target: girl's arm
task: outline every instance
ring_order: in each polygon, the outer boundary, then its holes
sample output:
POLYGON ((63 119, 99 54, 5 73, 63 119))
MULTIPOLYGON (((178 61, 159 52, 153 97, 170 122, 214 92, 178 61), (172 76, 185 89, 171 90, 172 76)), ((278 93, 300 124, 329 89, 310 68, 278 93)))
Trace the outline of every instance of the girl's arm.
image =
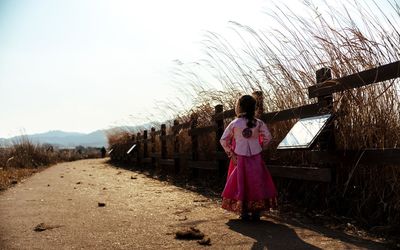
POLYGON ((259 122, 261 123, 260 125, 259 132, 261 137, 262 147, 264 148, 268 147, 267 146, 270 142, 272 138, 271 134, 265 123, 262 121, 259 122))
POLYGON ((232 144, 234 136, 234 133, 233 128, 234 130, 233 122, 231 122, 227 127, 221 137, 220 142, 224 150, 230 158, 234 154, 233 149, 231 148, 233 148, 232 144))

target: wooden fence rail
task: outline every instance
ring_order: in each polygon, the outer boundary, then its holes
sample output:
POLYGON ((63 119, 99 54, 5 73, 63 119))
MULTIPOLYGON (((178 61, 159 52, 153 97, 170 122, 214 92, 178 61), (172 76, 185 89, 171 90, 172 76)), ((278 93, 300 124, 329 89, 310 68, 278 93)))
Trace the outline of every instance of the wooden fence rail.
POLYGON ((393 79, 400 77, 400 61, 399 61, 384 65, 371 69, 360 72, 333 80, 327 80, 315 85, 308 88, 309 94, 309 98, 327 95, 337 92, 360 87, 375 83, 393 79))
MULTIPOLYGON (((234 109, 224 111, 222 105, 217 105, 212 116, 213 124, 205 127, 198 127, 198 116, 192 115, 190 122, 180 123, 176 119, 171 128, 172 134, 167 135, 167 126, 163 123, 159 132, 151 127, 150 138, 146 129, 141 136, 140 132, 136 136, 136 140, 132 139, 137 145, 136 163, 140 164, 156 166, 163 170, 178 173, 182 170, 182 160, 186 157, 187 167, 193 169, 194 177, 198 173, 196 169, 216 170, 221 177, 225 173, 228 160, 219 142, 224 130, 224 121, 235 116, 234 109), (200 160, 199 143, 199 135, 214 133, 216 149, 213 160, 200 160), (180 153, 179 131, 187 129, 191 140, 191 153, 187 155, 180 153), (156 150, 156 135, 160 139, 160 149, 156 150), (172 143, 173 152, 167 153, 168 142, 172 143)), ((400 74, 400 61, 332 80, 330 69, 322 68, 316 72, 316 84, 308 88, 310 98, 318 97, 318 101, 314 103, 279 111, 265 113, 263 109, 263 97, 261 91, 254 92, 253 95, 257 101, 256 116, 268 124, 288 120, 316 116, 333 112, 333 93, 387 80, 398 78, 400 74)), ((331 166, 338 163, 346 163, 368 165, 400 165, 400 148, 386 149, 366 149, 357 151, 351 150, 345 151, 336 150, 334 143, 333 123, 320 134, 318 141, 319 151, 311 150, 304 152, 310 156, 312 166, 295 166, 286 163, 277 165, 272 164, 268 165, 272 175, 278 177, 315 181, 330 182, 332 178, 331 173, 332 169, 326 165, 331 166)))

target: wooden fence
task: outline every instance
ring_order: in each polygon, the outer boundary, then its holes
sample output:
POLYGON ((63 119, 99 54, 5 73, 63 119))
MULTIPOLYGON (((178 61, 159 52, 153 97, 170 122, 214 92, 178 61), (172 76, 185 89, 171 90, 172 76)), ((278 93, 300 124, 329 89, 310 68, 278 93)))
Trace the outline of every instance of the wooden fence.
MULTIPOLYGON (((228 160, 219 142, 221 136, 224 130, 225 119, 232 119, 235 115, 234 109, 224 111, 222 105, 217 105, 212 116, 213 125, 202 127, 198 127, 198 119, 194 114, 189 122, 180 124, 176 119, 171 128, 172 134, 167 134, 166 124, 161 124, 161 130, 157 131, 153 127, 149 135, 147 130, 143 131, 143 135, 139 133, 132 139, 131 144, 136 144, 137 149, 134 162, 139 165, 156 165, 161 168, 165 168, 175 173, 179 173, 182 167, 197 169, 205 169, 217 171, 221 177, 226 171, 228 160), (199 160, 199 136, 213 132, 216 148, 212 160, 199 160), (182 129, 187 129, 191 139, 191 153, 186 155, 179 152, 180 144, 178 133, 182 129), (172 143, 172 158, 167 158, 167 142, 172 143), (156 149, 156 139, 158 135, 160 143, 160 149, 156 149), (184 167, 182 163, 186 158, 184 167)), ((323 130, 318 139, 319 150, 304 150, 303 153, 308 154, 314 167, 293 165, 281 162, 266 161, 272 176, 314 181, 328 182, 332 181, 332 174, 335 164, 343 163, 373 165, 400 165, 400 148, 382 149, 367 149, 356 151, 335 150, 334 127, 332 122, 323 130)), ((254 92, 253 96, 257 99, 257 107, 256 116, 268 124, 287 120, 311 117, 324 114, 333 113, 333 93, 397 78, 400 76, 400 61, 392 63, 336 79, 332 79, 330 69, 322 68, 316 72, 316 84, 308 88, 309 98, 319 98, 316 103, 279 111, 264 113, 263 108, 263 99, 262 92, 254 92)))

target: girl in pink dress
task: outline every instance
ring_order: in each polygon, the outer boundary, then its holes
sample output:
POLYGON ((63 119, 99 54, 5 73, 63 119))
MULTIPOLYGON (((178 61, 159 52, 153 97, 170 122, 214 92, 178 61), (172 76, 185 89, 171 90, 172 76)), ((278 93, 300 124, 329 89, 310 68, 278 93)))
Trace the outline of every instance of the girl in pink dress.
POLYGON ((251 95, 244 95, 238 101, 235 109, 237 117, 226 128, 220 140, 221 144, 231 160, 226 183, 222 196, 222 208, 237 213, 241 214, 241 218, 245 220, 250 219, 259 220, 261 212, 276 206, 276 200, 277 192, 270 174, 263 161, 261 152, 263 148, 267 146, 271 140, 271 135, 267 127, 264 122, 254 117, 255 113, 256 100, 251 95))

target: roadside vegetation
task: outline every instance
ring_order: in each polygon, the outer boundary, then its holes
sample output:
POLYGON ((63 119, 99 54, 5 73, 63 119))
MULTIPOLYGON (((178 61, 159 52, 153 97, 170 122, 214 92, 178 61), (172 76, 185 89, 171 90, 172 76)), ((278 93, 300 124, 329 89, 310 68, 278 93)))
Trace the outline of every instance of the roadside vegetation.
POLYGON ((23 179, 54 164, 61 162, 100 157, 100 151, 96 148, 91 148, 77 147, 74 149, 58 149, 50 145, 33 144, 26 136, 21 137, 10 146, 4 147, 0 147, 0 191, 5 189, 10 186, 17 183, 23 179))

